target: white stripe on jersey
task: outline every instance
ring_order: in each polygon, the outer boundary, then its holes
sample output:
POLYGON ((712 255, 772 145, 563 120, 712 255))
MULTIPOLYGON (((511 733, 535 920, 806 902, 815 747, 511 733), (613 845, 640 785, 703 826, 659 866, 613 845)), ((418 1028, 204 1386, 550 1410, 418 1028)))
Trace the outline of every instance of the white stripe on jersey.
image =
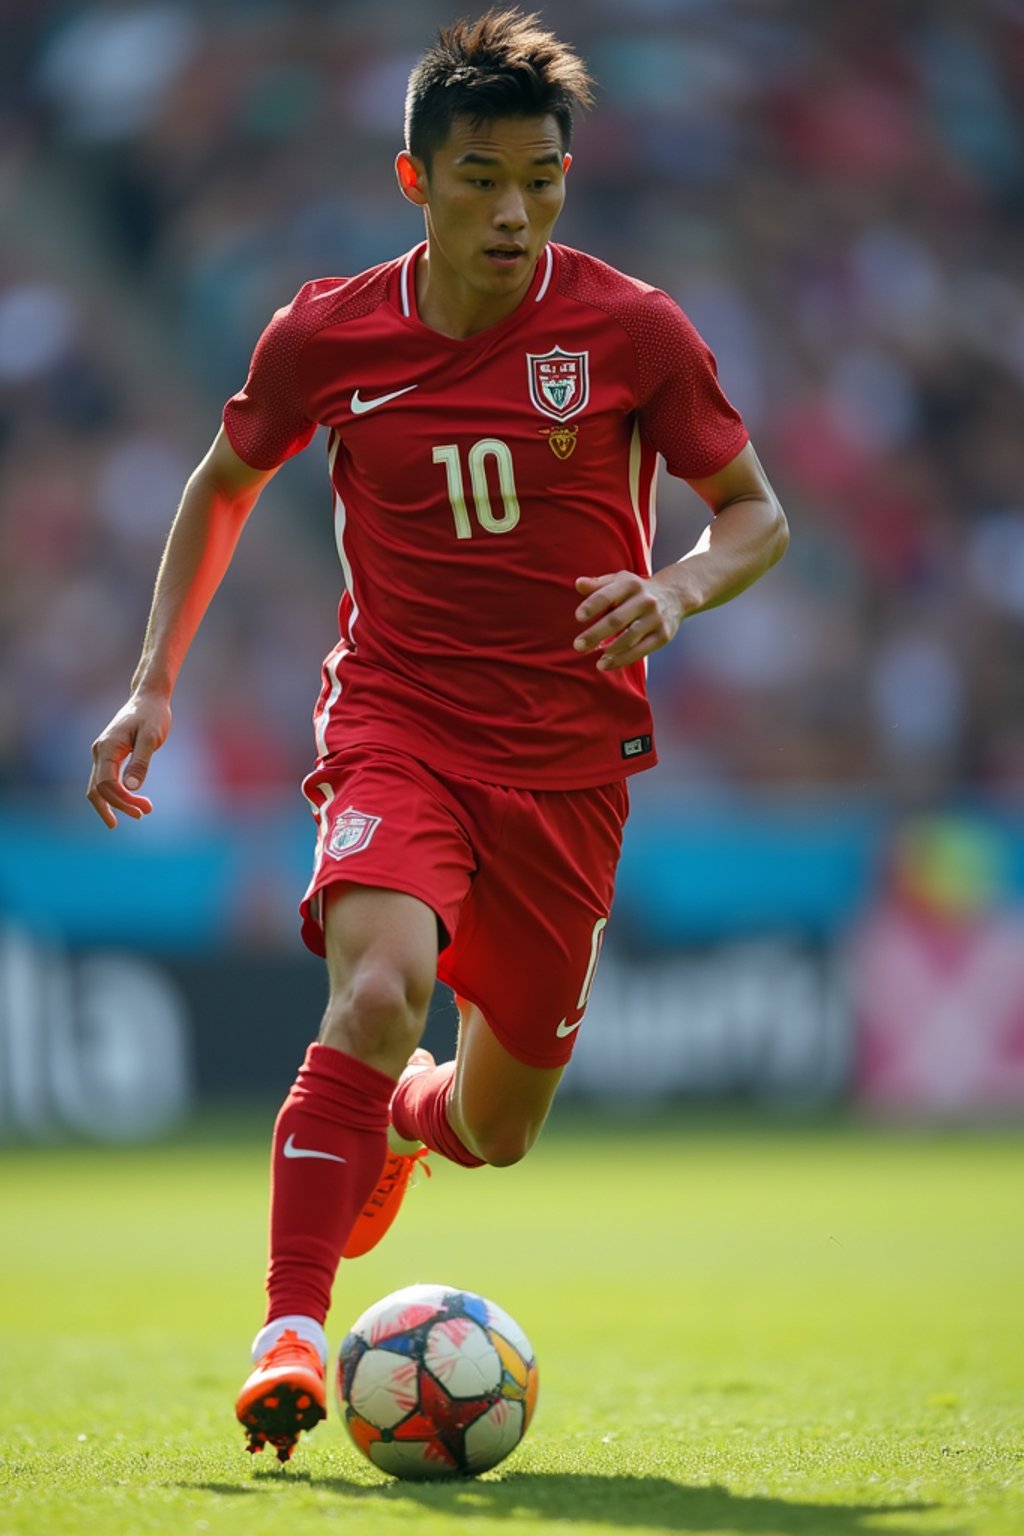
POLYGON ((351 648, 343 641, 331 651, 324 665, 325 671, 330 681, 330 686, 322 707, 316 714, 314 720, 315 741, 318 755, 321 759, 328 755, 327 735, 331 712, 342 692, 342 684, 339 674, 339 665, 351 648))
POLYGON ((535 300, 536 303, 540 303, 545 295, 551 279, 553 268, 553 254, 549 245, 544 247, 543 258, 546 259, 546 271, 535 300))
MULTIPOLYGON (((643 549, 647 575, 652 573, 652 551, 656 522, 656 487, 658 464, 657 455, 651 474, 651 481, 648 498, 648 530, 645 529, 639 502, 640 494, 640 478, 643 451, 639 423, 635 421, 630 450, 629 474, 631 502, 643 549)), ((648 674, 649 657, 644 656, 643 660, 644 676, 648 674)))
POLYGON ((643 448, 638 420, 634 425, 630 448, 629 469, 629 488, 631 504, 641 541, 644 556, 647 576, 651 574, 651 547, 640 506, 640 478, 643 448))
POLYGON ((345 587, 352 600, 352 616, 349 627, 349 638, 353 638, 352 631, 359 610, 355 595, 352 573, 344 545, 344 539, 347 516, 347 510, 340 494, 335 491, 335 501, 334 520, 336 545, 344 577, 345 587))
POLYGON ((347 519, 347 508, 333 484, 333 469, 341 441, 340 434, 332 433, 333 441, 329 448, 328 460, 334 494, 334 526, 336 547, 343 573, 345 588, 352 600, 352 613, 349 625, 349 640, 354 643, 352 632, 355 621, 359 611, 354 591, 354 583, 351 569, 344 545, 344 537, 347 519))
MULTIPOLYGON (((355 600, 350 566, 344 548, 344 534, 346 511, 343 501, 335 489, 335 537, 346 588, 352 598, 352 612, 349 627, 349 639, 343 638, 330 653, 323 666, 330 684, 322 706, 316 713, 314 719, 315 740, 319 757, 324 757, 328 754, 327 735, 332 710, 342 692, 340 665, 352 648, 351 632, 359 611, 355 600)), ((332 430, 328 445, 328 469, 333 472, 335 460, 340 447, 340 434, 332 430)))
POLYGON ((404 259, 401 266, 400 279, 401 302, 403 317, 410 318, 412 314, 410 295, 410 267, 423 247, 417 245, 404 259))

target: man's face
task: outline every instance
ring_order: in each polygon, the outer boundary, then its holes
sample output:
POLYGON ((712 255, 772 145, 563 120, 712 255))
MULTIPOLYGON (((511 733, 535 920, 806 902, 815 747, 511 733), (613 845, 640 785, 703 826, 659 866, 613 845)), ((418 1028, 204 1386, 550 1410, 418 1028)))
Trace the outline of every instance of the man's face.
POLYGON ((507 296, 528 285, 538 256, 546 244, 564 201, 564 178, 570 158, 565 153, 557 120, 550 116, 501 118, 477 125, 465 117, 455 118, 449 138, 436 152, 422 181, 433 263, 438 258, 473 290, 483 295, 507 296))

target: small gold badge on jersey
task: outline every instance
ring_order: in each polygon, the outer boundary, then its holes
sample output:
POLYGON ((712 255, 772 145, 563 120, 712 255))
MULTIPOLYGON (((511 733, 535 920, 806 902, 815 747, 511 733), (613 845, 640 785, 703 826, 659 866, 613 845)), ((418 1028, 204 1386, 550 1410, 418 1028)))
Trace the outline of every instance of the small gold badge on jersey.
POLYGON ((542 435, 547 438, 552 451, 559 460, 566 461, 576 449, 579 429, 577 425, 551 428, 540 429, 542 435))
POLYGON ((538 411, 559 421, 564 421, 583 410, 589 401, 589 352, 569 353, 557 346, 545 354, 527 354, 528 377, 531 402, 538 411))
POLYGON ((361 812, 351 806, 334 818, 325 852, 328 856, 339 859, 361 851, 367 847, 382 817, 361 812))

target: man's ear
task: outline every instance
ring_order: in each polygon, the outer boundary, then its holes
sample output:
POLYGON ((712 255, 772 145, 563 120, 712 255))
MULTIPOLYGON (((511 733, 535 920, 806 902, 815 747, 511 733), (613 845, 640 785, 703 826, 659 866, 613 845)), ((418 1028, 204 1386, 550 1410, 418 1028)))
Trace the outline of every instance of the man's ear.
POLYGON ((424 164, 405 150, 401 150, 397 156, 395 162, 395 169, 401 191, 407 199, 418 206, 424 206, 427 200, 425 187, 426 181, 424 164))

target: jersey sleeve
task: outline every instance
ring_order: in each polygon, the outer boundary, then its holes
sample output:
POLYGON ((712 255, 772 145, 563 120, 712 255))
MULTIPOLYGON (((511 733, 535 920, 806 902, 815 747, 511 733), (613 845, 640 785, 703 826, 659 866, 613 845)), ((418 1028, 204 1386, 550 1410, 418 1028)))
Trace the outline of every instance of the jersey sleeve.
POLYGON ((277 311, 258 340, 243 389, 228 400, 223 411, 224 428, 234 450, 252 469, 273 470, 308 444, 318 424, 307 415, 300 383, 299 363, 301 351, 310 331, 304 317, 314 284, 306 284, 290 305, 277 311))
POLYGON ((635 341, 638 367, 638 412, 642 435, 663 456, 670 474, 685 479, 701 479, 722 469, 745 445, 749 437, 741 416, 726 397, 718 381, 716 359, 690 321, 667 294, 653 289, 647 296, 635 341))

